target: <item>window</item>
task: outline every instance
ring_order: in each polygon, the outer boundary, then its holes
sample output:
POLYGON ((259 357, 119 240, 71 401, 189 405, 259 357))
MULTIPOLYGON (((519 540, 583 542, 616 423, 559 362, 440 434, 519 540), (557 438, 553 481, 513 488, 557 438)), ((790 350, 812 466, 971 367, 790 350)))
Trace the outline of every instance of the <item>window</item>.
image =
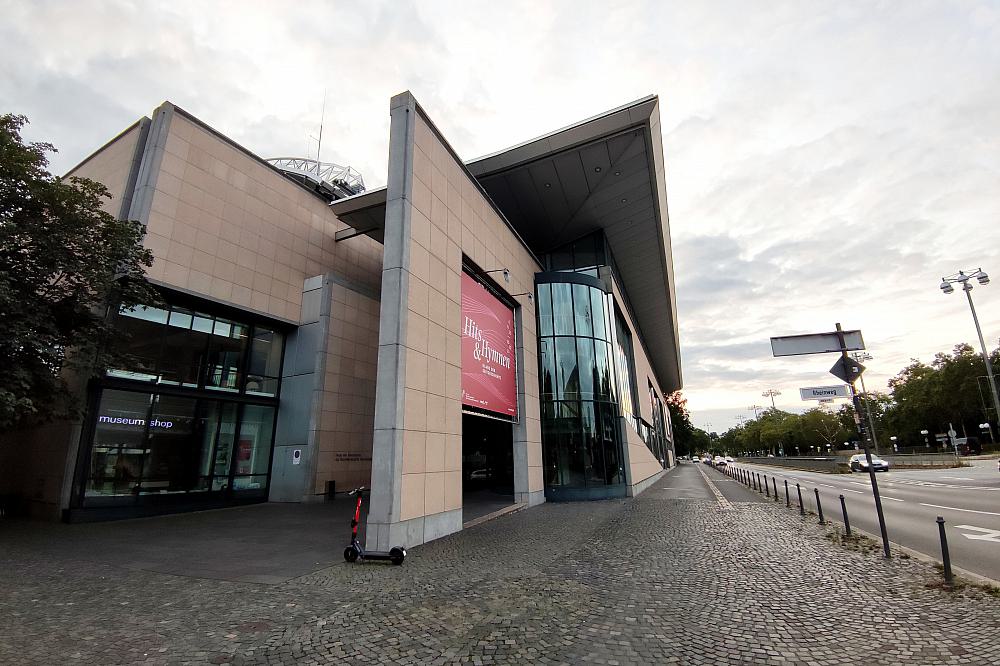
POLYGON ((238 404, 227 400, 105 389, 102 393, 96 414, 84 495, 91 499, 116 497, 147 498, 198 493, 234 491, 264 493, 268 487, 276 407, 269 405, 238 404))
POLYGON ((634 428, 639 429, 636 421, 637 407, 634 367, 634 356, 631 335, 630 331, 621 314, 615 310, 615 330, 614 351, 619 404, 623 415, 631 423, 634 428))
POLYGON ((539 320, 540 380, 544 478, 547 489, 583 490, 591 496, 602 496, 600 488, 624 484, 618 412, 613 402, 616 395, 609 334, 613 329, 608 317, 608 298, 595 277, 593 285, 576 282, 539 283, 537 305, 539 320))
POLYGON ((270 327, 243 322, 175 306, 165 309, 149 308, 121 309, 117 324, 127 336, 126 351, 129 360, 120 367, 108 370, 108 376, 224 392, 266 396, 278 396, 284 336, 270 327))

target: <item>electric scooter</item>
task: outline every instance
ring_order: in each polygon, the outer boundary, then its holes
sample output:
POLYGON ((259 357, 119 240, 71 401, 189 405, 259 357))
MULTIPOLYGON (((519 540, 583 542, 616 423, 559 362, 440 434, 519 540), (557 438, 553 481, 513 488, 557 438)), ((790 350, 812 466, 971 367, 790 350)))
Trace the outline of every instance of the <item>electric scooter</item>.
POLYGON ((406 550, 399 546, 391 548, 388 552, 365 550, 358 538, 358 527, 360 519, 363 493, 367 488, 361 487, 349 492, 348 494, 357 496, 356 508, 354 516, 351 522, 352 532, 351 544, 344 551, 344 559, 351 564, 357 561, 374 560, 390 561, 394 565, 401 565, 406 557, 406 550))

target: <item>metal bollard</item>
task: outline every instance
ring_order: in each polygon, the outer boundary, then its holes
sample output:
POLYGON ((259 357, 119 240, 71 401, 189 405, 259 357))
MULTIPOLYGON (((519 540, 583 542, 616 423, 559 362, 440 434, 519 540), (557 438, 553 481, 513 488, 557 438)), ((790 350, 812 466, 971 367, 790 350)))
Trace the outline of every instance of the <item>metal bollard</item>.
POLYGON ((818 523, 822 525, 826 523, 825 522, 818 489, 814 489, 819 518, 818 523))
POLYGON ((953 580, 953 576, 951 568, 950 557, 945 528, 945 522, 943 517, 938 516, 936 521, 938 525, 940 537, 942 554, 944 576, 946 583, 951 584, 953 580))
POLYGON ((790 499, 788 483, 787 478, 784 482, 785 489, 786 507, 786 508, 790 508, 790 499))
POLYGON ((764 477, 764 487, 765 493, 768 498, 770 497, 770 489, 766 475, 764 477))
POLYGON ((759 477, 758 473, 754 472, 753 475, 753 488, 755 491, 759 490, 759 477))
POLYGON ((839 497, 840 503, 842 508, 842 512, 845 526, 845 532, 847 536, 851 536, 851 529, 847 510, 844 496, 841 494, 839 497))
POLYGON ((805 511, 802 498, 801 488, 799 483, 796 483, 800 511, 800 515, 805 516, 805 511))
POLYGON ((779 498, 778 489, 777 490, 776 480, 773 476, 772 478, 773 490, 774 490, 773 494, 773 498, 775 502, 777 502, 779 498))

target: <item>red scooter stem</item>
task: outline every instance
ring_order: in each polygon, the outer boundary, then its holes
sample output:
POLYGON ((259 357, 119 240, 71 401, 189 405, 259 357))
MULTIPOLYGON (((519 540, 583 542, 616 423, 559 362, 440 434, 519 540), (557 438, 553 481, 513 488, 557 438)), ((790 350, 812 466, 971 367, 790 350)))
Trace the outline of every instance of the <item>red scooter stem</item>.
POLYGON ((354 517, 352 521, 352 537, 356 539, 360 517, 362 499, 362 495, 359 491, 357 499, 356 508, 354 517))

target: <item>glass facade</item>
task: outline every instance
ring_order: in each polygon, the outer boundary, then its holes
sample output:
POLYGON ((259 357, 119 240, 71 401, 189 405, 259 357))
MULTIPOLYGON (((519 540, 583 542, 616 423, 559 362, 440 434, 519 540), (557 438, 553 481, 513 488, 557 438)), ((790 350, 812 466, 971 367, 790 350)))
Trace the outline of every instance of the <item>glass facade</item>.
POLYGON ((187 493, 207 493, 266 489, 276 407, 235 403, 229 401, 105 388, 99 398, 84 491, 85 501, 89 498, 135 497, 187 493))
POLYGON ((581 277, 573 282, 549 282, 536 285, 539 323, 541 413, 546 495, 556 500, 620 495, 624 493, 625 476, 618 419, 617 388, 614 368, 612 303, 597 279, 581 277))
POLYGON ((548 253, 541 259, 547 271, 536 276, 536 286, 540 360, 540 388, 545 492, 550 499, 581 499, 622 495, 627 481, 624 468, 622 419, 639 434, 654 456, 665 466, 669 465, 671 447, 669 418, 660 400, 650 384, 652 424, 642 419, 639 407, 640 388, 635 374, 635 353, 631 330, 609 291, 617 273, 604 235, 597 231, 548 253))
POLYGON ((172 305, 163 308, 143 307, 118 312, 117 325, 127 336, 124 346, 127 358, 100 381, 91 404, 90 430, 80 463, 77 508, 120 507, 165 504, 214 505, 243 500, 265 499, 268 487, 284 336, 269 326, 172 305))
POLYGON ((124 351, 131 358, 127 366, 108 371, 109 376, 170 385, 224 392, 269 396, 277 395, 284 337, 272 328, 258 324, 253 325, 184 308, 172 306, 168 308, 141 307, 120 310, 117 325, 128 336, 124 351))

